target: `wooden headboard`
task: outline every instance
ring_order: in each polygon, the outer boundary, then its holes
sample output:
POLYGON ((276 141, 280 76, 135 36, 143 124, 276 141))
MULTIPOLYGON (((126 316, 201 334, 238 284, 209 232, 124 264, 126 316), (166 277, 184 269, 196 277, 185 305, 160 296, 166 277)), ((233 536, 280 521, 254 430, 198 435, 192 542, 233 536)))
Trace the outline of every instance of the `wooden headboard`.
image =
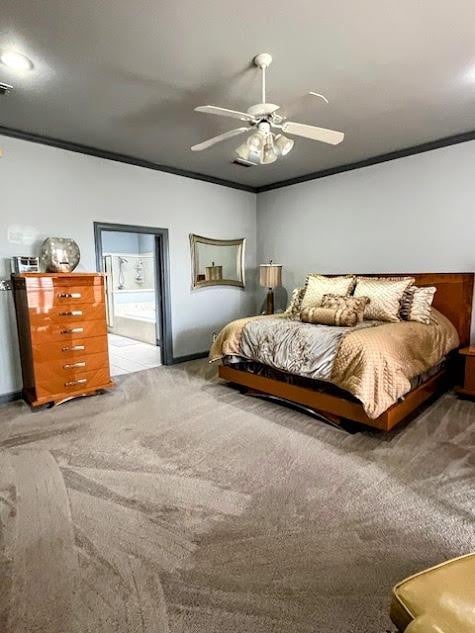
POLYGON ((358 273, 359 275, 373 277, 402 277, 407 276, 414 277, 416 286, 433 286, 437 288, 432 305, 451 321, 458 331, 461 346, 469 345, 470 339, 474 282, 474 273, 386 273, 372 274, 358 273))

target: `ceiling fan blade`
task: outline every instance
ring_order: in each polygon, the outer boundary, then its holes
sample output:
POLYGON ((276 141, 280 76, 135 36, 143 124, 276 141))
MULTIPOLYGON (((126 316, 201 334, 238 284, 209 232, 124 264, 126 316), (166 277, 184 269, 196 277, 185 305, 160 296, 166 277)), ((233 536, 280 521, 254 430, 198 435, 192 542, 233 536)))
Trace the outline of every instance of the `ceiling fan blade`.
POLYGON ((307 94, 321 99, 327 104, 329 104, 329 102, 327 98, 323 94, 315 92, 316 91, 311 91, 307 94))
POLYGON ((191 151, 201 151, 207 149, 215 144, 246 132, 249 132, 251 128, 247 127, 241 127, 224 133, 204 141, 191 147, 191 151))
POLYGON ((283 123, 282 128, 283 132, 326 143, 336 145, 342 142, 344 138, 344 133, 315 126, 288 121, 283 123))
POLYGON ((257 121, 255 117, 247 113, 228 109, 210 105, 200 106, 195 108, 195 111, 205 113, 234 118, 244 121, 253 122, 257 121))
POLYGON ((275 111, 276 114, 284 119, 294 110, 298 108, 306 97, 311 96, 319 98, 327 104, 329 103, 328 99, 322 94, 318 93, 314 91, 310 91, 306 93, 301 95, 281 106, 275 111))

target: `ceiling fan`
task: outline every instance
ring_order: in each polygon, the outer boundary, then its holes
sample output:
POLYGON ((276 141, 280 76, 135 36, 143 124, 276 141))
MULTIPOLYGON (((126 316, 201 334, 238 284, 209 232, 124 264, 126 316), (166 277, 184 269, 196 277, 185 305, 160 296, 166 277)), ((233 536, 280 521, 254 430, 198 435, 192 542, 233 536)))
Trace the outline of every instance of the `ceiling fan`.
MULTIPOLYGON (((287 138, 284 134, 294 135, 334 145, 341 143, 344 138, 344 133, 310 125, 287 121, 283 107, 270 103, 266 103, 266 70, 270 65, 273 59, 269 53, 263 53, 256 56, 253 61, 262 71, 261 103, 249 107, 246 113, 210 105, 196 107, 194 111, 239 119, 247 124, 204 141, 191 147, 191 151, 202 151, 220 142, 247 132, 253 131, 246 141, 235 150, 238 158, 246 164, 254 165, 261 164, 270 164, 289 153, 294 145, 294 140, 287 138)), ((320 98, 328 103, 327 99, 321 94, 312 91, 307 94, 320 98)))

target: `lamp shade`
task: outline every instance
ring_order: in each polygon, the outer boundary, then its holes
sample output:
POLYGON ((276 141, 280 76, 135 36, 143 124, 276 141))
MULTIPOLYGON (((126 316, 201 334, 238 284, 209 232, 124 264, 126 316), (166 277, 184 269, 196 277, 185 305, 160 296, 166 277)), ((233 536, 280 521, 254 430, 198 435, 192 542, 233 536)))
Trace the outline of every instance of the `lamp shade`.
POLYGON ((260 265, 260 286, 268 288, 273 288, 281 286, 282 282, 282 265, 272 263, 260 265))
POLYGON ((290 152, 294 145, 294 141, 288 138, 281 134, 278 134, 275 139, 275 145, 276 149, 280 152, 281 156, 284 156, 290 152))

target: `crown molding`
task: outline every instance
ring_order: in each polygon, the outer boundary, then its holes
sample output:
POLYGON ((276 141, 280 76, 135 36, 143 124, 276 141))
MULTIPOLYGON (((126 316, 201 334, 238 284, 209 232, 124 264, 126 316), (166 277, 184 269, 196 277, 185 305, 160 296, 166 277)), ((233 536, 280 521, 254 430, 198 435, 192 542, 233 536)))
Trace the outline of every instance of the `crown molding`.
POLYGON ((239 183, 187 170, 177 168, 160 164, 130 156, 104 150, 98 148, 62 140, 51 137, 3 126, 0 126, 0 135, 19 139, 66 150, 87 155, 98 157, 118 162, 129 164, 148 169, 172 174, 244 191, 255 193, 256 191, 254 187, 239 183))
POLYGON ((264 192, 334 175, 344 172, 362 168, 397 159, 430 151, 448 146, 470 141, 475 139, 475 130, 474 130, 417 145, 372 157, 359 161, 314 172, 301 176, 257 187, 254 191, 258 194, 264 192))
POLYGON ((454 135, 368 158, 363 160, 313 172, 297 177, 256 187, 191 171, 163 165, 149 161, 88 146, 3 126, 0 126, 0 135, 6 136, 93 156, 172 174, 257 194, 276 189, 290 186, 353 170, 359 169, 385 162, 398 159, 465 142, 475 140, 475 130, 454 135))

